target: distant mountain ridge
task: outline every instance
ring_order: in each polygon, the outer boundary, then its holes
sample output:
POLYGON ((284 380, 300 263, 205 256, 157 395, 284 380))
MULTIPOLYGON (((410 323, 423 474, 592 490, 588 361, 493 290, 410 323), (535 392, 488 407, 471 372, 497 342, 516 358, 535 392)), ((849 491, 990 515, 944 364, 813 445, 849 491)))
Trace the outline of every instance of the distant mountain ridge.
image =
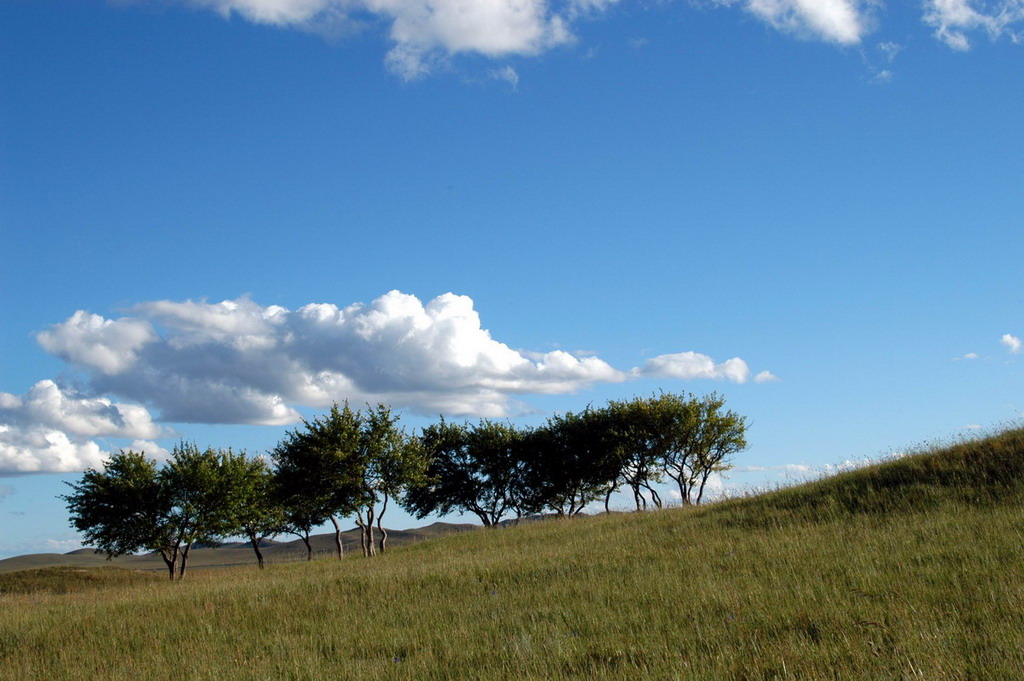
MULTIPOLYGON (((166 571, 166 566, 157 554, 126 555, 107 560, 105 554, 90 548, 83 548, 66 553, 39 553, 22 555, 0 560, 0 573, 55 566, 92 567, 110 565, 139 570, 153 570, 166 571)), ((249 541, 232 541, 216 547, 192 547, 188 567, 197 569, 229 566, 256 565, 255 555, 249 541)), ((478 529, 477 525, 465 523, 458 524, 439 521, 423 527, 401 530, 388 529, 388 547, 396 547, 447 534, 478 529)), ((306 550, 300 538, 291 541, 265 540, 260 547, 268 564, 305 560, 306 550)), ((333 555, 335 551, 335 538, 333 532, 311 536, 311 544, 316 556, 333 555)), ((359 528, 355 527, 342 533, 344 553, 361 553, 359 528)))

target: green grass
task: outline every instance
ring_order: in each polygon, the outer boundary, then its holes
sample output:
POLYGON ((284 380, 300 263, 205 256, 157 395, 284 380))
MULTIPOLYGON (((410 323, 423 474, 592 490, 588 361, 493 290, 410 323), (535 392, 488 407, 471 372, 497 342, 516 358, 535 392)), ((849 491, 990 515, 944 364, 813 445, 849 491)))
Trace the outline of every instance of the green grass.
POLYGON ((119 587, 146 582, 152 582, 158 575, 115 567, 82 568, 78 567, 64 566, 25 570, 0 574, 0 594, 34 594, 41 593, 62 594, 114 587, 119 587))
POLYGON ((401 548, 379 558, 278 565, 263 572, 245 567, 198 572, 183 583, 148 582, 60 595, 0 595, 0 679, 157 679, 169 674, 182 679, 950 679, 1020 679, 1024 659, 1024 431, 1011 431, 983 440, 921 454, 769 494, 692 509, 532 523, 508 529, 458 534, 401 548))

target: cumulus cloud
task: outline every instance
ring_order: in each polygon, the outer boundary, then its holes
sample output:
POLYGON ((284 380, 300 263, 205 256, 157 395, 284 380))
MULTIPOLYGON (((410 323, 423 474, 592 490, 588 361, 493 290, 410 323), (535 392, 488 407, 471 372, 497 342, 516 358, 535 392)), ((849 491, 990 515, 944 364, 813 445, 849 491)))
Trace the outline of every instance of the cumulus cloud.
POLYGON ((264 307, 247 298, 213 303, 202 301, 156 301, 139 304, 130 310, 131 317, 80 324, 80 319, 97 317, 81 311, 40 335, 42 345, 85 372, 94 393, 117 395, 159 410, 164 421, 224 423, 289 424, 300 418, 295 406, 322 408, 346 399, 356 403, 383 401, 420 412, 501 416, 511 413, 516 394, 568 394, 598 383, 618 382, 637 377, 688 379, 710 378, 746 382, 751 371, 740 357, 716 364, 710 357, 692 352, 660 356, 629 372, 620 371, 596 356, 559 350, 539 353, 516 350, 493 338, 483 325, 470 297, 446 293, 424 304, 417 297, 392 290, 369 304, 357 303, 342 308, 330 303, 313 303, 292 311, 278 306, 264 307), (151 330, 144 344, 119 338, 117 329, 136 339, 139 327, 151 330), (92 332, 97 325, 112 330, 102 334, 92 332))
POLYGON ((76 472, 91 467, 100 467, 107 454, 94 441, 75 442, 63 431, 40 427, 21 428, 5 424, 0 424, 0 473, 7 474, 51 472, 76 472))
POLYGON ((1007 348, 1009 352, 1015 354, 1019 353, 1022 347, 1022 342, 1020 338, 1016 336, 1007 333, 1001 337, 1000 342, 1007 348))
POLYGON ((49 352, 73 362, 93 366, 106 373, 119 373, 134 364, 138 351, 157 337, 148 322, 135 319, 109 320, 80 310, 64 323, 51 330, 40 333, 36 339, 49 352))
POLYGON ((777 382, 781 380, 778 376, 776 376, 769 371, 765 370, 758 373, 753 379, 755 383, 777 382))
POLYGON ((746 362, 737 356, 718 364, 709 356, 691 351, 661 355, 650 359, 641 367, 633 370, 635 375, 658 378, 671 378, 684 380, 697 379, 723 379, 738 383, 745 383, 750 378, 750 370, 746 362))
POLYGON ((143 407, 138 405, 115 403, 105 398, 88 398, 79 396, 73 391, 62 389, 52 380, 38 381, 23 397, 7 393, 0 393, 0 423, 17 424, 28 423, 87 437, 107 436, 141 438, 160 437, 162 429, 154 423, 148 411, 143 407))
POLYGON ((343 32, 369 19, 387 24, 392 47, 385 60, 389 68, 407 80, 427 74, 447 56, 463 53, 474 53, 492 57, 511 55, 533 55, 573 40, 567 21, 581 14, 601 11, 615 0, 573 0, 558 3, 554 10, 546 0, 178 0, 187 4, 211 9, 226 17, 235 15, 255 23, 317 31, 343 32))
MULTIPOLYGON (((148 411, 140 405, 115 403, 105 398, 89 398, 60 387, 51 380, 43 380, 34 385, 24 396, 0 392, 0 473, 73 472, 100 465, 107 454, 91 437, 143 438, 155 438, 166 434, 165 430, 154 423, 148 411)), ((99 363, 107 365, 102 355, 94 355, 99 363)))
POLYGON ((980 31, 988 34, 992 40, 1006 35, 1016 42, 1021 41, 1021 34, 1013 29, 1014 25, 1024 20, 1024 0, 996 0, 991 2, 984 0, 926 0, 924 22, 933 27, 935 36, 953 49, 964 51, 970 49, 970 40, 967 33, 980 31))

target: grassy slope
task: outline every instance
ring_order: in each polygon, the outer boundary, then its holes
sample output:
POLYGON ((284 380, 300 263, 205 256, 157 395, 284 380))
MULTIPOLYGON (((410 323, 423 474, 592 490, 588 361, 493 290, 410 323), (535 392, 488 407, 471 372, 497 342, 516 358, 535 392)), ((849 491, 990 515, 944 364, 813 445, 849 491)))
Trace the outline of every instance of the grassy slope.
POLYGON ((504 530, 460 534, 399 549, 382 558, 281 565, 261 573, 251 568, 201 572, 183 584, 137 584, 79 594, 0 596, 0 679, 161 678, 174 667, 184 679, 572 679, 1012 679, 1024 671, 1024 515, 1024 431, 1012 431, 981 442, 905 459, 767 495, 694 509, 534 523, 504 530))

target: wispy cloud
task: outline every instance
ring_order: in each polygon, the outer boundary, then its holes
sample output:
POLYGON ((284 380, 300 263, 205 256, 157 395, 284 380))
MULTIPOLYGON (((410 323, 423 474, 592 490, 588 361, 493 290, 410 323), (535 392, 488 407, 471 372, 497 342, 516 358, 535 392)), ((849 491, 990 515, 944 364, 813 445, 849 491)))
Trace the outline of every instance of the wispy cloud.
POLYGON ((925 23, 934 28, 934 33, 937 38, 953 49, 964 51, 970 49, 971 45, 968 34, 972 32, 981 32, 987 34, 993 40, 1007 35, 1015 42, 1021 42, 1021 34, 1015 26, 1024 20, 1024 0, 926 0, 924 4, 925 11, 924 18, 925 23))
POLYGON ((1020 353, 1022 346, 1022 340, 1018 337, 1008 333, 1001 336, 1000 343, 1005 346, 1010 353, 1015 354, 1020 353))
POLYGON ((493 79, 506 82, 511 86, 513 90, 517 89, 519 81, 519 76, 517 72, 513 67, 507 65, 498 69, 494 69, 489 72, 489 76, 493 79))

